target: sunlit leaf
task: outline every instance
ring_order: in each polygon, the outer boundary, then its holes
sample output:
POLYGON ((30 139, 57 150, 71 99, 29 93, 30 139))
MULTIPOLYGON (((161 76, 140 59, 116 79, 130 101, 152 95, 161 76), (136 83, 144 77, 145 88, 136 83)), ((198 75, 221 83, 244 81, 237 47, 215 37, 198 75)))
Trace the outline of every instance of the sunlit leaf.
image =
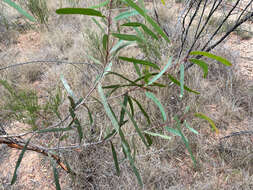
POLYGON ((185 120, 184 122, 185 126, 192 132, 198 135, 199 134, 198 131, 197 132, 194 128, 190 127, 190 126, 185 120))
POLYGON ((227 66, 231 66, 232 65, 229 61, 222 57, 214 55, 214 54, 208 52, 200 51, 193 51, 189 54, 192 55, 200 55, 205 56, 209 58, 213 59, 227 66))
POLYGON ((200 66, 202 69, 204 73, 203 77, 206 78, 206 77, 208 73, 208 66, 204 61, 197 59, 189 59, 189 61, 200 66))
POLYGON ((172 138, 170 137, 169 136, 157 133, 155 133, 148 131, 144 131, 144 133, 154 136, 160 137, 164 139, 170 140, 172 138))
POLYGON ((71 88, 66 80, 62 74, 61 73, 60 78, 61 80, 64 86, 64 87, 67 91, 70 96, 74 99, 76 99, 76 95, 75 97, 73 90, 72 92, 71 88))
POLYGON ((219 131, 214 122, 214 121, 204 114, 202 113, 195 113, 195 116, 205 120, 209 122, 209 123, 213 129, 218 135, 219 131))

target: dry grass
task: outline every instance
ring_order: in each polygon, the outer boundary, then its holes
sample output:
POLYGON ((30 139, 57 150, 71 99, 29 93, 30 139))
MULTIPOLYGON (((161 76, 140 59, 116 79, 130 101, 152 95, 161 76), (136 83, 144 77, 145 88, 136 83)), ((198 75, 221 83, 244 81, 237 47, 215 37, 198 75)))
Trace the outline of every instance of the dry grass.
MULTIPOLYGON (((219 138, 236 131, 251 130, 253 109, 247 89, 247 82, 239 73, 240 66, 237 61, 235 52, 231 52, 224 47, 216 49, 216 53, 230 60, 233 64, 233 68, 226 68, 217 63, 209 61, 210 65, 208 77, 203 79, 201 70, 197 67, 192 67, 188 72, 186 77, 187 85, 200 92, 201 96, 189 93, 185 93, 183 100, 179 100, 180 89, 176 86, 167 87, 158 91, 156 95, 161 101, 168 114, 168 117, 172 128, 174 115, 179 114, 189 105, 191 113, 202 112, 213 118, 221 134, 214 134, 206 122, 191 116, 186 120, 198 131, 199 135, 194 134, 185 129, 183 130, 198 161, 198 167, 194 169, 190 156, 180 138, 174 135, 170 141, 157 138, 153 138, 154 143, 152 147, 147 150, 137 135, 130 121, 123 129, 131 145, 134 140, 137 147, 136 164, 140 171, 145 189, 253 189, 253 180, 252 135, 241 135, 221 140, 221 145, 219 138)), ((40 38, 39 48, 28 48, 38 40, 26 40, 27 44, 18 48, 13 43, 5 52, 0 52, 0 56, 4 66, 33 59, 60 60, 64 59, 70 62, 92 62, 85 54, 90 49, 88 45, 92 43, 89 38, 84 38, 82 34, 87 26, 91 21, 86 18, 77 16, 59 16, 51 13, 56 18, 48 20, 49 31, 38 31, 40 38), (11 52, 19 51, 25 50, 13 57, 11 52)), ((66 151, 62 153, 69 161, 72 168, 77 174, 68 185, 72 189, 139 189, 138 183, 130 167, 121 150, 119 137, 115 137, 112 141, 119 152, 121 174, 117 177, 109 144, 86 147, 79 151, 66 151)), ((52 64, 48 63, 43 65, 31 65, 13 68, 0 73, 1 78, 10 80, 18 86, 33 86, 41 96, 47 96, 59 87, 65 97, 60 111, 62 115, 66 115, 68 111, 68 102, 65 91, 59 78, 62 73, 77 96, 85 96, 96 77, 96 73, 88 64, 80 65, 52 64)), ((113 130, 111 124, 100 104, 96 103, 91 99, 88 105, 94 115, 95 124, 92 129, 88 127, 84 128, 84 132, 87 143, 99 140, 101 136, 105 136, 107 129, 113 130)), ((140 92, 134 92, 129 95, 138 99, 150 115, 152 122, 157 126, 161 123, 162 119, 158 108, 140 92)), ((132 66, 127 63, 118 63, 113 66, 113 71, 121 73, 132 79, 137 78, 132 66)), ((176 52, 177 41, 175 36, 172 47, 161 44, 162 53, 161 66, 165 64, 167 58, 176 52)), ((35 140, 43 144, 56 142, 58 135, 41 135, 35 140)), ((128 47, 123 56, 145 56, 145 53, 128 47)), ((78 116, 83 124, 88 124, 88 115, 84 108, 79 111, 78 116)), ((112 84, 122 82, 118 77, 110 75, 103 84, 112 84)), ((140 112, 136 111, 135 118, 141 126, 145 126, 146 122, 140 112)), ((116 114, 120 111, 120 107, 114 98, 110 102, 116 114)), ((68 142, 74 143, 78 141, 77 133, 73 132, 68 138, 68 142)), ((166 19, 173 14, 162 11, 164 22, 170 22, 166 19)), ((78 3, 87 6, 97 3, 83 1, 78 3)), ((154 130, 169 135, 161 127, 154 130)), ((49 11, 60 5, 50 4, 49 11)), ((168 79, 163 78, 161 82, 165 84, 170 83, 168 79)), ((15 189, 22 187, 23 182, 19 181, 15 189)), ((35 189, 43 189, 47 186, 34 186, 35 189)), ((89 25, 90 30, 95 30, 95 25, 89 25)), ((170 33, 176 36, 175 31, 171 28, 170 33)), ((2 183, 7 183, 7 181, 1 176, 2 183)), ((99 97, 95 91, 93 97, 99 97)), ((119 90, 115 95, 124 92, 119 90)), ((43 162, 47 167, 49 163, 43 162)), ((63 140, 62 145, 67 144, 63 140)), ((21 170, 25 172, 25 168, 21 170)))

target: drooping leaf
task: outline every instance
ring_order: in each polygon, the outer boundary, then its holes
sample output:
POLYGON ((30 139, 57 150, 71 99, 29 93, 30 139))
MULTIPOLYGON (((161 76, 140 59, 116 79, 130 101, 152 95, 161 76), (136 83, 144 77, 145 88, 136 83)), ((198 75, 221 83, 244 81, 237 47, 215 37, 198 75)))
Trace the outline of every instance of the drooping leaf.
POLYGON ((200 66, 202 69, 204 73, 203 77, 206 78, 206 77, 208 73, 208 66, 204 61, 197 59, 189 59, 189 61, 200 66))
POLYGON ((125 153, 130 163, 130 165, 133 170, 133 171, 137 178, 137 180, 140 186, 143 187, 143 183, 140 175, 139 172, 134 163, 134 160, 131 155, 131 150, 130 152, 129 146, 128 146, 124 143, 122 141, 122 145, 125 153))
POLYGON ((188 139, 185 137, 181 130, 180 124, 181 125, 179 120, 176 116, 175 118, 176 122, 177 122, 177 126, 178 132, 179 132, 182 139, 187 149, 190 154, 192 160, 194 164, 195 169, 196 167, 196 160, 193 154, 190 146, 189 143, 188 139))
MULTIPOLYGON (((179 86, 180 86, 180 82, 175 78, 171 75, 169 74, 168 73, 168 78, 174 83, 179 86)), ((185 85, 184 84, 184 89, 190 92, 192 92, 196 94, 200 94, 200 93, 191 89, 185 85)))
MULTIPOLYGON (((123 124, 125 113, 125 109, 123 108, 121 108, 120 116, 120 120, 119 124, 121 125, 122 122, 123 124)), ((126 95, 124 95, 124 99, 123 104, 126 108, 127 105, 128 99, 128 96, 126 95)))
POLYGON ((117 154, 114 147, 113 143, 110 141, 112 153, 115 166, 116 170, 116 173, 119 177, 120 173, 120 170, 118 161, 117 156, 117 154))
POLYGON ((154 136, 156 136, 160 137, 164 139, 170 140, 172 138, 170 137, 169 136, 157 133, 155 133, 148 131, 144 131, 144 133, 154 136))
POLYGON ((136 103, 143 114, 147 120, 147 121, 150 126, 151 122, 150 119, 148 115, 145 110, 144 110, 142 106, 137 100, 132 97, 130 98, 133 99, 135 103, 136 103))
POLYGON ((195 116, 205 120, 209 122, 209 123, 213 129, 218 135, 219 131, 214 122, 214 121, 204 114, 202 113, 195 113, 195 116))
POLYGON ((193 51, 189 54, 192 55, 201 55, 215 60, 227 66, 231 66, 232 65, 229 61, 224 58, 213 54, 208 52, 200 51, 193 51))
POLYGON ((111 0, 107 0, 97 5, 91 6, 88 8, 93 9, 100 8, 106 6, 110 1, 111 0))
POLYGON ((159 108, 161 113, 162 113, 163 120, 166 121, 167 119, 167 117, 163 107, 159 100, 157 99, 153 93, 149 92, 145 92, 145 95, 149 98, 154 101, 154 102, 158 107, 159 108))
POLYGON ((183 62, 180 66, 180 98, 182 98, 184 93, 184 66, 183 62))
POLYGON ((135 35, 127 34, 112 33, 113 36, 120 39, 121 40, 129 41, 133 41, 142 42, 142 39, 135 35))
POLYGON ((161 77, 171 65, 172 61, 172 57, 171 56, 168 62, 164 68, 163 67, 162 71, 155 76, 149 81, 148 85, 150 85, 161 77))
POLYGON ((50 162, 53 169, 54 179, 54 181, 56 186, 56 190, 61 190, 60 184, 59 181, 59 177, 57 169, 55 165, 56 165, 55 161, 53 160, 50 154, 49 153, 50 162))
POLYGON ((128 101, 130 108, 132 116, 134 116, 134 109, 132 100, 128 95, 128 101))
POLYGON ((87 8, 60 8, 62 9, 57 9, 56 12, 58 14, 76 14, 85 15, 92 16, 105 17, 101 12, 93 9, 87 8))
POLYGON ((135 3, 131 0, 126 0, 124 1, 128 3, 127 4, 133 8, 149 22, 154 29, 155 30, 168 42, 170 43, 170 41, 168 37, 161 28, 151 17, 146 14, 146 12, 135 3))
POLYGON ((20 154, 17 162, 15 168, 11 182, 11 184, 12 186, 15 182, 17 178, 17 172, 23 158, 24 154, 27 149, 27 147, 31 139, 31 137, 26 143, 22 150, 20 154))
POLYGON ((149 61, 137 59, 126 57, 119 56, 119 59, 129 62, 135 63, 137 64, 146 65, 154 68, 159 70, 160 69, 159 66, 158 66, 155 64, 149 61))
POLYGON ((136 122, 130 113, 127 109, 122 103, 121 106, 124 110, 125 108, 125 112, 129 115, 128 116, 131 120, 134 126, 137 133, 140 137, 143 142, 146 146, 147 148, 149 146, 146 141, 146 140, 143 135, 136 122))
POLYGON ((3 2, 7 3, 7 4, 15 9, 21 14, 30 20, 30 21, 35 22, 36 20, 34 17, 29 14, 17 4, 13 1, 11 0, 3 0, 3 2))

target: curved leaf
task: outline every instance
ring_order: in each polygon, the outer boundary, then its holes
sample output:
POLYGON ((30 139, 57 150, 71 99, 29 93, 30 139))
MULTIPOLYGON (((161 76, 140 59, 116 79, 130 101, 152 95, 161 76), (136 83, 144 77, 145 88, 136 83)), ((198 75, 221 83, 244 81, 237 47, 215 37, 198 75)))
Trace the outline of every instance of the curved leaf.
POLYGON ((163 67, 162 71, 155 76, 149 81, 148 85, 150 85, 161 77, 171 65, 172 61, 172 57, 171 56, 168 62, 164 68, 163 67))
POLYGON ((216 126, 213 120, 209 118, 209 117, 202 113, 195 113, 195 116, 205 120, 209 122, 209 123, 213 129, 218 135, 219 131, 216 126))
POLYGON ((154 136, 156 136, 160 137, 164 139, 170 140, 172 138, 170 137, 169 136, 157 133, 155 133, 148 131, 144 131, 144 133, 154 136))
POLYGON ((111 0, 107 0, 104 2, 100 3, 100 4, 89 7, 91 9, 100 8, 106 6, 110 1, 111 0))
POLYGON ((203 77, 206 78, 206 77, 208 73, 208 66, 204 61, 197 59, 189 59, 189 61, 200 66, 202 69, 204 73, 203 77))
POLYGON ((115 17, 114 18, 115 22, 116 21, 127 18, 131 16, 139 15, 139 14, 136 10, 133 10, 129 11, 123 12, 118 15, 115 17))
POLYGON ((217 56, 211 53, 202 51, 194 51, 189 54, 191 55, 200 55, 205 56, 212 59, 216 60, 221 63, 227 66, 231 66, 232 64, 227 60, 226 59, 219 56, 217 56))
POLYGON ((149 92, 145 92, 145 95, 149 98, 153 100, 160 110, 162 114, 163 120, 166 121, 167 119, 166 114, 162 105, 158 99, 157 99, 153 93, 149 92))

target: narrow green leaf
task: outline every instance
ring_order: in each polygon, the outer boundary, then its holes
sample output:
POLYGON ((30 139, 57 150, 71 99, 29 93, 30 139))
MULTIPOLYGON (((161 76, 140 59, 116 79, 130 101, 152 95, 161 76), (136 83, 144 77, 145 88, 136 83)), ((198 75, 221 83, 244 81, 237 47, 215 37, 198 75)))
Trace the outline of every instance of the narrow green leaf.
MULTIPOLYGON (((121 125, 122 122, 123 124, 125 113, 125 109, 121 108, 120 116, 120 120, 119 124, 121 125)), ((126 108, 127 105, 128 99, 128 96, 126 95, 124 95, 124 99, 123 104, 126 108)))
POLYGON ((180 66, 180 98, 183 98, 184 90, 184 66, 183 62, 180 66))
POLYGON ((135 162, 136 158, 136 146, 134 137, 133 135, 131 139, 132 143, 132 146, 134 150, 133 155, 133 159, 135 162))
POLYGON ((153 142, 151 137, 149 136, 151 135, 149 135, 145 133, 146 134, 144 134, 147 140, 149 146, 151 146, 153 142))
POLYGON ((115 21, 118 21, 132 16, 139 15, 139 14, 136 10, 133 10, 129 11, 123 12, 118 15, 115 17, 114 18, 115 21))
POLYGON ((56 12, 58 14, 78 14, 92 16, 105 17, 101 12, 93 9, 87 8, 60 8, 62 9, 57 9, 56 12))
POLYGON ((56 190, 61 190, 60 184, 59 181, 59 177, 58 172, 55 165, 56 165, 54 160, 52 158, 50 154, 49 156, 51 165, 53 169, 54 179, 56 187, 56 190))
POLYGON ((160 78, 166 71, 171 65, 172 63, 172 58, 171 56, 168 62, 164 68, 163 67, 162 71, 155 76, 149 81, 148 85, 150 85, 160 78))
POLYGON ((103 65, 102 62, 94 58, 94 57, 87 54, 87 57, 95 63, 99 65, 103 65))
POLYGON ((119 59, 129 62, 136 63, 137 64, 146 65, 154 68, 159 70, 160 69, 159 66, 158 66, 155 64, 149 61, 137 59, 127 57, 123 57, 119 56, 119 59))
POLYGON ((128 95, 128 102, 130 107, 131 113, 134 117, 134 110, 133 103, 130 97, 128 95))
POLYGON ((129 79, 118 73, 114 72, 110 72, 107 74, 112 74, 118 76, 131 83, 132 84, 134 85, 132 86, 139 86, 140 87, 144 85, 140 85, 129 79))
POLYGON ((11 185, 13 185, 15 182, 17 178, 17 172, 23 158, 24 154, 31 139, 31 137, 26 143, 20 154, 17 162, 15 168, 13 176, 11 181, 11 185))
POLYGON ((128 159, 130 163, 131 168, 132 166, 133 171, 135 174, 137 178, 138 182, 141 187, 143 187, 143 183, 140 175, 139 172, 134 163, 134 159, 132 158, 130 150, 128 146, 124 143, 122 143, 123 148, 128 159))
POLYGON ((143 31, 147 34, 151 36, 153 38, 157 40, 158 40, 158 38, 155 33, 154 33, 145 25, 141 23, 135 22, 128 22, 130 23, 126 23, 120 26, 125 26, 138 27, 142 27, 143 31))
POLYGON ((214 122, 214 121, 204 114, 202 113, 195 113, 195 116, 205 120, 209 122, 209 123, 213 129, 218 135, 219 131, 214 122))
POLYGON ((107 0, 97 5, 91 6, 88 8, 93 9, 100 8, 106 6, 110 1, 111 0, 107 0))
POLYGON ((103 47, 105 51, 107 48, 108 35, 106 34, 104 34, 103 39, 103 47))
POLYGON ((132 97, 130 98, 133 99, 138 106, 141 111, 146 118, 149 125, 151 124, 150 118, 149 117, 145 110, 144 110, 142 106, 137 100, 132 97))
POLYGON ((141 15, 151 24, 154 29, 155 30, 169 43, 170 43, 170 39, 169 41, 168 37, 161 28, 151 17, 146 14, 146 12, 135 3, 131 0, 126 0, 124 1, 128 3, 127 4, 133 8, 141 15))
POLYGON ((180 122, 176 116, 175 119, 177 121, 177 125, 178 131, 179 132, 182 139, 187 149, 190 154, 192 160, 194 164, 195 169, 196 167, 196 160, 193 154, 190 146, 189 143, 188 139, 185 137, 181 130, 180 123, 180 122))
POLYGON ((189 61, 200 66, 202 69, 204 73, 203 77, 206 78, 206 77, 208 73, 208 66, 204 61, 197 59, 189 59, 189 61))
POLYGON ((114 129, 113 128, 112 132, 107 135, 106 136, 104 139, 104 141, 108 139, 114 135, 115 133, 116 135, 116 130, 114 129))
POLYGON ((142 39, 135 35, 127 34, 112 33, 113 36, 120 39, 120 40, 131 41, 135 41, 142 42, 142 39))
POLYGON ((197 131, 191 127, 190 126, 185 120, 184 122, 185 126, 192 132, 198 135, 199 134, 198 131, 197 131))
POLYGON ((165 129, 169 132, 175 135, 180 136, 181 136, 178 130, 171 128, 166 126, 165 129))
POLYGON ((136 122, 130 113, 127 109, 122 103, 121 106, 125 111, 128 115, 128 116, 131 120, 134 126, 136 131, 140 137, 143 142, 146 146, 147 148, 149 146, 146 141, 143 135, 136 122))
POLYGON ((200 51, 194 51, 189 54, 191 55, 202 55, 215 60, 227 66, 231 66, 232 65, 229 61, 222 57, 214 55, 214 54, 208 52, 200 51))
POLYGON ((120 174, 120 170, 118 160, 117 158, 117 154, 115 150, 114 146, 111 141, 110 141, 112 152, 114 162, 116 170, 116 173, 118 177, 120 174))
POLYGON ((30 20, 30 21, 35 22, 36 20, 34 17, 29 14, 17 4, 13 1, 9 0, 3 0, 3 2, 7 3, 7 4, 15 9, 21 14, 30 20))
POLYGON ((135 70, 139 77, 141 77, 141 74, 140 69, 137 63, 133 63, 135 70))
POLYGON ((163 107, 159 100, 157 99, 153 93, 149 92, 145 92, 145 95, 149 98, 154 101, 154 102, 158 107, 159 108, 161 113, 162 113, 163 120, 166 121, 167 119, 167 117, 163 107))
MULTIPOLYGON (((168 78, 174 83, 179 86, 180 86, 180 82, 175 78, 171 75, 169 74, 168 73, 168 78)), ((185 85, 184 84, 184 89, 190 92, 192 92, 196 94, 200 94, 200 93, 191 89, 185 85)))
POLYGON ((170 137, 169 136, 157 133, 155 133, 148 131, 144 131, 144 133, 154 136, 160 137, 164 139, 170 140, 172 138, 170 137))
POLYGON ((108 104, 101 85, 99 82, 98 87, 98 91, 101 98, 101 100, 105 109, 106 113, 110 119, 116 131, 119 132, 119 127, 120 129, 118 122, 114 116, 109 106, 109 104, 108 104))

